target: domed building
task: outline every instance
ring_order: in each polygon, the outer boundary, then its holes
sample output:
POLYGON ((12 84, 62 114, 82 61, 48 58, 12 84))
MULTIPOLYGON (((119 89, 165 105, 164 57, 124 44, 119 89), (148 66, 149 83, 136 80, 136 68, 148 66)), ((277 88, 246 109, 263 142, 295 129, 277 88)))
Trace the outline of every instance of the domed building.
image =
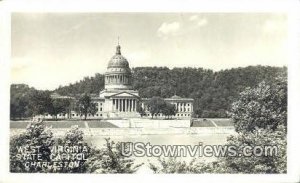
MULTIPOLYGON (((96 114, 88 114, 87 118, 91 119, 92 118, 96 119, 99 118, 136 118, 141 117, 137 110, 139 106, 143 108, 145 112, 145 116, 151 117, 147 103, 151 99, 147 98, 140 98, 138 91, 132 89, 132 75, 128 60, 121 54, 121 46, 117 44, 115 55, 109 60, 105 74, 105 85, 104 90, 100 91, 99 95, 92 95, 92 102, 96 104, 97 108, 96 114)), ((193 98, 183 98, 179 96, 175 95, 169 98, 165 98, 164 100, 169 103, 175 105, 177 111, 174 117, 177 118, 191 118, 193 110, 193 98)), ((83 116, 75 111, 71 109, 70 114, 58 114, 57 118, 61 119, 68 118, 82 118, 83 116)), ((50 96, 55 99, 63 99, 68 98, 75 101, 76 99, 72 97, 66 96, 61 96, 56 93, 54 93, 50 96)), ((164 117, 163 114, 157 114, 156 117, 164 117)), ((45 118, 53 118, 49 113, 45 118)))
MULTIPOLYGON (((91 118, 126 118, 141 117, 137 111, 137 107, 140 106, 145 109, 146 115, 150 117, 151 115, 146 104, 146 102, 151 99, 144 98, 140 98, 138 91, 132 89, 132 76, 131 71, 128 60, 121 54, 121 46, 117 44, 115 55, 110 59, 108 63, 107 70, 105 73, 105 86, 104 90, 100 91, 99 97, 94 97, 93 100, 97 105, 98 111, 95 116, 88 116, 91 118)), ((172 97, 164 99, 168 102, 175 105, 177 110, 175 117, 180 118, 190 118, 193 111, 193 99, 189 98, 183 98, 176 95, 172 97)), ((158 114, 158 115, 162 117, 162 114, 158 114)))
POLYGON ((139 96, 138 91, 132 89, 132 79, 131 70, 129 64, 127 60, 121 53, 121 49, 120 45, 117 45, 115 54, 110 60, 108 64, 106 73, 105 74, 105 89, 100 92, 99 97, 92 99, 97 103, 98 109, 98 116, 106 118, 121 117, 138 117, 139 115, 137 111, 138 102, 141 100, 139 96))

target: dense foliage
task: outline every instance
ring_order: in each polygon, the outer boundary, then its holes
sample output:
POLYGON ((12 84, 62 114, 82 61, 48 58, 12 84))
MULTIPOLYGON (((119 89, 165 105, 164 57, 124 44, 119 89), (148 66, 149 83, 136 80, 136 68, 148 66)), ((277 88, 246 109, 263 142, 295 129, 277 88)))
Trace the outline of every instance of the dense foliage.
MULTIPOLYGON (((227 154, 213 162, 198 162, 194 160, 189 163, 177 161, 176 159, 159 159, 159 165, 150 164, 150 168, 156 173, 287 173, 287 156, 286 152, 287 140, 287 80, 286 75, 283 71, 279 76, 259 83, 255 87, 247 88, 239 94, 231 106, 229 115, 233 118, 235 127, 237 134, 228 138, 226 145, 238 147, 236 156, 230 156, 227 154), (277 146, 277 154, 270 155, 261 154, 260 156, 253 154, 249 156, 244 155, 240 156, 245 146, 256 147, 277 146)), ((28 168, 24 166, 24 162, 17 158, 18 147, 23 147, 38 146, 42 155, 41 160, 51 162, 50 155, 50 149, 54 144, 63 145, 76 145, 80 146, 86 144, 83 139, 83 133, 77 128, 73 128, 67 133, 63 139, 54 139, 50 129, 45 127, 40 121, 29 125, 24 133, 12 138, 10 142, 10 167, 12 172, 73 172, 108 173, 134 173, 140 165, 134 166, 134 160, 129 157, 124 157, 121 153, 118 143, 111 142, 107 139, 104 149, 97 149, 89 146, 89 152, 87 161, 82 161, 80 168, 68 168, 56 170, 44 168, 28 168)), ((162 106, 165 104, 160 97, 153 97, 152 104, 162 106)), ((38 95, 38 98, 46 101, 48 97, 38 95)), ((23 87, 30 91, 32 89, 23 87)), ((37 110, 43 110, 43 106, 42 108, 37 110)))
POLYGON ((51 114, 56 119, 57 114, 64 113, 64 114, 70 112, 73 104, 73 101, 67 98, 52 98, 51 95, 52 92, 50 91, 37 90, 33 88, 31 88, 27 85, 23 84, 12 84, 11 87, 10 113, 10 117, 14 120, 27 118, 38 115, 51 114))
POLYGON ((86 163, 90 166, 89 167, 87 171, 89 173, 133 173, 137 171, 139 167, 144 164, 136 164, 134 163, 134 159, 131 157, 124 156, 122 153, 120 142, 116 143, 108 138, 106 138, 105 148, 99 149, 95 149, 91 152, 91 156, 86 163))
MULTIPOLYGON (((132 69, 133 75, 133 89, 138 90, 141 97, 150 98, 155 96, 163 98, 170 97, 175 94, 184 97, 189 97, 194 99, 194 117, 228 117, 226 111, 228 111, 232 102, 236 100, 240 92, 244 91, 248 87, 255 87, 263 80, 271 82, 279 75, 286 75, 287 71, 286 67, 254 66, 250 66, 243 68, 236 68, 215 72, 211 70, 207 70, 202 68, 176 68, 170 69, 166 67, 138 67, 132 69)), ((31 116, 34 114, 52 110, 48 108, 51 104, 49 97, 51 91, 39 91, 22 84, 20 85, 13 84, 11 87, 11 118, 22 118, 31 116)), ((97 74, 93 77, 86 77, 82 80, 73 84, 66 86, 61 86, 53 91, 62 95, 66 95, 76 97, 85 93, 92 94, 98 94, 104 87, 104 75, 97 74)))
POLYGON ((84 95, 80 96, 80 97, 77 102, 76 105, 75 109, 76 111, 77 112, 84 116, 85 121, 86 119, 88 114, 90 114, 94 115, 97 111, 96 104, 92 102, 92 101, 91 97, 87 94, 85 93, 84 95))
MULTIPOLYGON (((226 117, 226 113, 230 108, 231 104, 245 88, 257 86, 262 80, 272 81, 280 74, 286 74, 287 70, 285 67, 255 66, 248 66, 250 67, 228 69, 215 72, 211 70, 200 68, 176 68, 170 69, 166 67, 138 67, 132 69, 133 79, 133 88, 139 91, 140 97, 149 98, 156 96, 163 98, 170 97, 175 94, 184 97, 189 97, 194 99, 194 112, 196 117, 226 117)), ((98 94, 104 87, 104 75, 97 74, 93 77, 87 77, 80 81, 74 84, 56 89, 55 91, 62 95, 74 95, 80 93, 93 93, 98 94)))
MULTIPOLYGON (((177 110, 175 105, 168 102, 159 97, 152 97, 152 98, 148 100, 145 104, 145 105, 150 113, 152 118, 154 117, 152 116, 156 116, 160 113, 162 113, 165 117, 166 118, 170 119, 169 118, 175 115, 177 110)), ((145 112, 145 109, 139 108, 138 107, 138 111, 142 117, 145 112)))
POLYGON ((130 157, 126 157, 121 154, 121 150, 118 142, 117 144, 107 138, 103 148, 93 147, 84 140, 84 133, 78 127, 74 126, 65 133, 64 137, 55 138, 50 128, 46 127, 42 121, 34 121, 26 127, 26 131, 16 136, 11 137, 10 144, 10 172, 29 173, 77 173, 134 173, 141 164, 135 165, 134 160, 130 157), (85 148, 88 150, 78 152, 73 156, 75 151, 71 149, 71 147, 81 149, 85 148), (70 166, 77 162, 79 166, 70 166), (69 148, 62 151, 59 148, 69 148), (47 163, 46 166, 38 166, 44 164, 42 163, 47 163), (39 153, 40 158, 36 158, 39 153))
POLYGON ((276 77, 274 82, 268 83, 264 81, 259 84, 257 88, 248 88, 240 94, 239 99, 233 103, 229 115, 233 119, 236 131, 252 131, 256 128, 267 128, 276 129, 278 125, 282 125, 286 126, 287 120, 287 78, 284 76, 276 77))
POLYGON ((159 158, 158 160, 158 164, 149 163, 149 168, 155 173, 159 174, 163 173, 164 174, 168 174, 175 173, 180 174, 199 173, 219 173, 215 171, 215 168, 214 163, 209 163, 198 161, 195 159, 191 160, 190 162, 180 161, 175 158, 171 157, 173 158, 159 158))
POLYGON ((256 130, 249 132, 239 133, 239 135, 229 137, 227 141, 227 145, 232 145, 240 148, 239 149, 238 153, 242 153, 243 148, 246 146, 257 147, 256 155, 252 154, 251 156, 226 156, 222 158, 217 162, 218 166, 217 165, 216 171, 220 173, 287 173, 287 154, 286 150, 287 144, 287 134, 286 129, 283 125, 279 125, 275 130, 270 129, 269 127, 265 129, 263 128, 256 128, 256 130), (272 147, 270 146, 277 147, 277 152, 273 151, 271 156, 271 151, 259 147, 267 147, 265 146, 272 147))
POLYGON ((159 165, 150 164, 150 168, 157 173, 287 173, 287 127, 287 80, 286 76, 280 76, 275 79, 275 82, 261 82, 256 88, 248 88, 240 94, 240 96, 237 101, 232 104, 231 114, 235 123, 235 129, 238 133, 235 135, 228 137, 226 145, 237 147, 234 155, 225 154, 225 156, 217 159, 217 161, 206 163, 196 162, 195 160, 188 163, 177 161, 173 158, 165 160, 159 160, 159 165), (250 154, 244 154, 245 147, 251 147, 253 151, 250 150, 250 154), (276 147, 276 150, 268 150, 263 147, 276 147))
POLYGON ((29 104, 33 102, 32 100, 31 102, 33 96, 36 91, 34 88, 30 88, 28 85, 22 84, 12 84, 11 87, 10 92, 11 90, 10 107, 10 115, 12 119, 22 118, 31 116, 34 112, 34 108, 31 108, 32 105, 29 104))
POLYGON ((45 111, 52 115, 57 119, 57 115, 61 113, 65 114, 70 112, 69 111, 71 110, 70 105, 71 107, 71 103, 70 99, 51 99, 51 105, 49 109, 49 110, 45 111))

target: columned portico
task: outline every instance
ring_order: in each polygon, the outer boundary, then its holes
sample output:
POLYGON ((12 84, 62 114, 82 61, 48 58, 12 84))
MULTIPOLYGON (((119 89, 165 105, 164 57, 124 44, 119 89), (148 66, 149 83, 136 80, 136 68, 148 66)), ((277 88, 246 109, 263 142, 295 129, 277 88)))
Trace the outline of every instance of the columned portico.
POLYGON ((137 100, 139 99, 131 98, 113 98, 112 101, 112 112, 136 112, 137 100))

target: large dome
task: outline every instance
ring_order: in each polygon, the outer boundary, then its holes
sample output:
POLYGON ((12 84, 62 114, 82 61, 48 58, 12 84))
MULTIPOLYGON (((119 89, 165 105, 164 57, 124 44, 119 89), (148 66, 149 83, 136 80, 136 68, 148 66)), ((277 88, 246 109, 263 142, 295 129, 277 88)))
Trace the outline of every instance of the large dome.
POLYGON ((119 44, 116 48, 116 53, 110 60, 107 67, 107 71, 105 74, 105 89, 112 90, 127 90, 131 88, 131 78, 132 80, 131 71, 127 59, 121 55, 121 48, 119 44))
POLYGON ((119 45, 118 45, 116 49, 116 53, 110 60, 108 64, 108 67, 106 68, 127 68, 125 69, 129 68, 129 64, 126 58, 121 55, 121 50, 119 49, 121 49, 119 45))

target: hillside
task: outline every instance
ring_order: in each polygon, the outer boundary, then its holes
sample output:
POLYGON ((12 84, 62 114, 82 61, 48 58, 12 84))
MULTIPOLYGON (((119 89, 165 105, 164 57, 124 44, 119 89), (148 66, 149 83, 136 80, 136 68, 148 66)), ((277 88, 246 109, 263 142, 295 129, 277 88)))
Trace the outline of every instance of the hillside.
MULTIPOLYGON (((195 115, 201 117, 226 117, 226 112, 239 93, 247 87, 254 87, 263 80, 267 82, 272 82, 275 77, 281 74, 287 75, 287 68, 285 67, 257 66, 248 66, 250 67, 228 69, 215 72, 214 71, 201 68, 178 68, 170 69, 166 67, 138 67, 132 69, 133 79, 133 88, 139 91, 141 97, 145 97, 149 98, 155 96, 166 97, 170 97, 175 94, 184 97, 189 97, 195 99, 194 107, 195 115)), ((96 94, 104 88, 104 75, 98 73, 93 77, 87 77, 82 80, 70 85, 57 88, 54 91, 62 95, 74 95, 80 93, 92 93, 96 94)))

